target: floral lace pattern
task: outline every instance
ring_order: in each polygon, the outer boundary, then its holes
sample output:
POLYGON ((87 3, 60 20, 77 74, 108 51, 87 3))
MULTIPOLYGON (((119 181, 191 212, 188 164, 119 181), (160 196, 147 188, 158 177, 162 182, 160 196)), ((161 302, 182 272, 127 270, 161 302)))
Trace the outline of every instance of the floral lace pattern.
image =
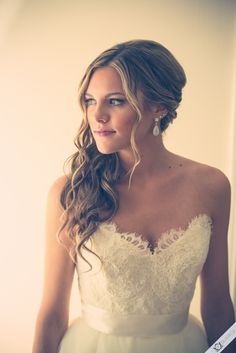
POLYGON ((113 222, 106 222, 101 226, 105 227, 113 233, 119 234, 121 238, 129 242, 141 250, 148 249, 153 253, 157 254, 161 252, 166 250, 170 245, 179 239, 190 229, 194 226, 196 226, 196 224, 199 220, 199 218, 203 218, 206 222, 206 226, 208 227, 208 222, 212 224, 210 217, 205 214, 201 214, 191 219, 186 228, 178 227, 180 228, 173 228, 167 231, 163 232, 160 236, 158 241, 154 247, 148 240, 143 239, 142 235, 136 232, 123 232, 119 231, 117 225, 113 222))
POLYGON ((126 313, 136 313, 159 314, 178 313, 189 307, 194 291, 197 278, 201 271, 207 256, 212 228, 211 218, 206 214, 200 214, 190 221, 186 229, 173 229, 162 234, 155 248, 151 252, 148 242, 142 239, 141 235, 134 233, 123 233, 118 231, 114 223, 103 222, 86 245, 99 256, 101 261, 94 255, 84 250, 84 255, 93 266, 92 271, 88 272, 89 266, 79 256, 77 268, 79 285, 82 302, 91 305, 113 312, 126 313))

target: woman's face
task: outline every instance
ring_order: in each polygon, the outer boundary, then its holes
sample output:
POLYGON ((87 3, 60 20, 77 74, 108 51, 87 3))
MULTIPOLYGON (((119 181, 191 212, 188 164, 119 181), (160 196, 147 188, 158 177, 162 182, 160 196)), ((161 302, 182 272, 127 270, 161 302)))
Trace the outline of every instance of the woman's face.
MULTIPOLYGON (((131 131, 134 124, 137 119, 137 114, 126 98, 120 77, 116 70, 113 67, 97 68, 91 78, 84 97, 88 122, 89 125, 99 151, 104 154, 108 154, 131 149, 130 143, 131 131)), ((138 92, 138 99, 144 118, 136 131, 136 141, 137 145, 147 134, 151 134, 153 126, 153 118, 150 111, 142 108, 143 106, 142 96, 141 92, 138 92)))

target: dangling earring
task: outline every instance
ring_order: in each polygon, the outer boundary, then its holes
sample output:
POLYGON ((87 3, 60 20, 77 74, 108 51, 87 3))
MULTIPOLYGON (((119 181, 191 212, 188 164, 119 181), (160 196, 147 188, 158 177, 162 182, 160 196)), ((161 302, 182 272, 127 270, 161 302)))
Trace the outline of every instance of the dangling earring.
POLYGON ((158 136, 160 132, 160 130, 158 124, 160 118, 159 117, 155 117, 157 118, 154 118, 154 123, 153 134, 154 136, 158 136))
POLYGON ((160 117, 155 117, 154 119, 154 123, 153 134, 154 136, 158 136, 160 132, 160 130, 158 124, 159 120, 163 118, 165 115, 161 115, 160 117))

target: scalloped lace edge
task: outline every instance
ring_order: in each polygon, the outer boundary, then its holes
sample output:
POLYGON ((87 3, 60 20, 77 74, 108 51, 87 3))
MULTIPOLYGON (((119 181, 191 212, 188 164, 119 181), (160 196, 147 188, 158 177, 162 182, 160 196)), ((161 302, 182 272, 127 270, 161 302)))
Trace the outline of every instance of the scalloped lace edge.
POLYGON ((169 248, 171 245, 179 240, 195 226, 199 224, 205 228, 209 228, 209 226, 212 231, 212 223, 213 225, 212 219, 207 213, 201 213, 191 218, 186 227, 172 228, 168 230, 161 233, 157 240, 155 241, 155 245, 149 242, 149 240, 143 238, 143 235, 137 232, 121 232, 118 227, 117 224, 112 221, 107 221, 100 224, 100 227, 105 227, 112 232, 118 235, 123 239, 131 243, 135 246, 141 250, 149 250, 152 254, 161 252, 169 248))

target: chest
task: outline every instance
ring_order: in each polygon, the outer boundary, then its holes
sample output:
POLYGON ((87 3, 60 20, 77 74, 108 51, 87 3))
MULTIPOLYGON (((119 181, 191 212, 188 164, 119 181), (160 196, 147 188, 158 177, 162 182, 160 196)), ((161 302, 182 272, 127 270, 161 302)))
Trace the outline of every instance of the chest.
POLYGON ((198 214, 204 211, 204 206, 201 197, 197 196, 193 185, 186 185, 180 181, 173 184, 164 184, 160 187, 153 185, 146 185, 141 188, 137 188, 129 191, 123 188, 119 189, 119 208, 112 221, 116 224, 117 228, 120 232, 127 232, 140 234, 144 240, 146 240, 154 246, 161 236, 164 233, 172 229, 185 229, 192 218, 198 214))

